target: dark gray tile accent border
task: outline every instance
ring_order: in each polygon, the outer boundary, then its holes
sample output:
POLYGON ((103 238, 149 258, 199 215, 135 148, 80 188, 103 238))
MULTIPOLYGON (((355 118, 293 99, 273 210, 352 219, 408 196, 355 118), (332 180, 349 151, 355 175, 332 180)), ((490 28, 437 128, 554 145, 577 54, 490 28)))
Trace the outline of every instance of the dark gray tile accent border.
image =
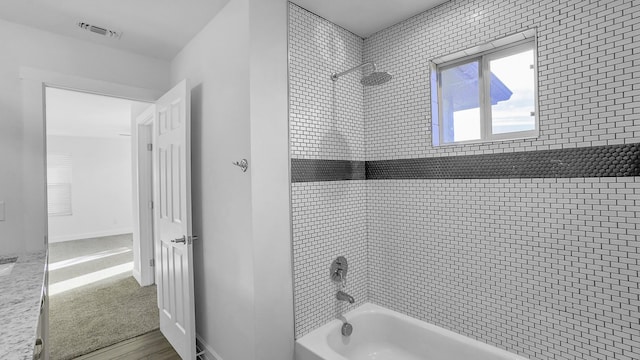
POLYGON ((570 178, 593 177, 617 177, 640 176, 640 143, 632 144, 521 152, 494 154, 439 157, 374 161, 318 160, 292 159, 292 182, 333 181, 344 180, 421 179, 469 179, 508 178, 570 178))
POLYGON ((365 161, 333 160, 303 159, 291 159, 291 182, 337 181, 344 180, 365 180, 365 161))
POLYGON ((494 154, 438 157, 379 161, 366 161, 366 178, 371 180, 382 179, 452 179, 525 178, 564 178, 640 176, 639 156, 640 144, 604 146, 494 154))

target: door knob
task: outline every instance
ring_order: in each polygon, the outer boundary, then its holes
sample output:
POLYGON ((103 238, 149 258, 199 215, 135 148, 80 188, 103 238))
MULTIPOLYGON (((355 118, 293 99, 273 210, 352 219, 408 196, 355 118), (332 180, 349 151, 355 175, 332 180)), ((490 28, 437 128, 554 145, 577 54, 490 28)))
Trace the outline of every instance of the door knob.
POLYGON ((183 237, 171 240, 172 243, 186 243, 186 236, 183 236, 183 237))

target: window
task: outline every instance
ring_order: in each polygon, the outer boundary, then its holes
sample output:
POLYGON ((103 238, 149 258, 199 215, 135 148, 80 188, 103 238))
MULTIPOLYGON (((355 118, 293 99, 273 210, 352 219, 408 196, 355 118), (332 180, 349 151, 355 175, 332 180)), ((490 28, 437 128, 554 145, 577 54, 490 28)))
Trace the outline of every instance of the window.
POLYGON ((478 47, 476 55, 469 55, 470 51, 466 51, 433 61, 432 81, 433 146, 445 144, 490 141, 538 136, 536 108, 536 63, 535 42, 533 38, 522 40, 525 35, 519 34, 506 45, 496 46, 496 43, 505 44, 505 39, 478 47), (491 50, 481 51, 484 47, 491 50))
POLYGON ((68 216, 72 215, 71 189, 72 177, 72 166, 71 155, 65 154, 58 154, 50 153, 47 157, 47 198, 48 212, 49 216, 68 216))

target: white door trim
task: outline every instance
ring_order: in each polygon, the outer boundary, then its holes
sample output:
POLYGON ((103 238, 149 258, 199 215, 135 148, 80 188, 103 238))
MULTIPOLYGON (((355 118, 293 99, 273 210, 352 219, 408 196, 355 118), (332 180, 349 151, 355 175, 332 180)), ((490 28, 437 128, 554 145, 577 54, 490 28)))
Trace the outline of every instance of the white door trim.
MULTIPOLYGON (((25 203, 29 203, 33 200, 41 205, 34 208, 25 208, 26 220, 30 222, 30 226, 25 227, 31 231, 24 236, 36 239, 44 239, 45 247, 48 246, 48 233, 46 185, 46 127, 45 88, 50 87, 66 89, 152 103, 163 93, 155 90, 129 86, 110 82, 28 67, 20 67, 19 75, 21 80, 23 128, 23 133, 28 135, 23 138, 23 147, 29 151, 24 151, 23 168, 23 177, 29 181, 24 188, 29 189, 39 188, 41 190, 25 192, 25 203)), ((49 337, 48 310, 48 301, 45 301, 43 335, 44 339, 49 337)), ((49 360, 49 347, 46 341, 43 351, 45 360, 49 360)), ((48 279, 44 291, 48 295, 48 279)))
MULTIPOLYGON (((51 71, 22 66, 19 71, 20 80, 27 80, 39 82, 41 86, 46 86, 108 96, 136 101, 154 103, 163 93, 159 91, 155 90, 137 87, 72 75, 51 71)), ((44 94, 42 94, 41 100, 44 105, 44 94)), ((40 107, 43 111, 45 107, 40 107)), ((41 119, 44 119, 44 113, 41 119)))
POLYGON ((133 156, 136 160, 135 172, 133 184, 135 190, 136 214, 137 218, 138 246, 137 253, 134 248, 134 276, 141 286, 147 286, 155 283, 155 274, 153 213, 153 193, 152 150, 147 146, 153 146, 153 130, 156 107, 152 103, 147 109, 137 116, 133 124, 132 139, 135 143, 133 147, 134 152, 133 156))

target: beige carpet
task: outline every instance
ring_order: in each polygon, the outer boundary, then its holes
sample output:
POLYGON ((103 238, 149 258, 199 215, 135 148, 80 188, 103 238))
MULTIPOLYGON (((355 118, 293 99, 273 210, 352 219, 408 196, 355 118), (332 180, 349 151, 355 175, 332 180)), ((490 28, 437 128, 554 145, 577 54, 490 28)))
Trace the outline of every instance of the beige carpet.
POLYGON ((51 360, 61 360, 72 359, 76 357, 136 336, 144 334, 159 327, 159 320, 155 286, 141 287, 132 276, 118 281, 97 286, 80 288, 56 295, 50 297, 50 350, 51 360))

